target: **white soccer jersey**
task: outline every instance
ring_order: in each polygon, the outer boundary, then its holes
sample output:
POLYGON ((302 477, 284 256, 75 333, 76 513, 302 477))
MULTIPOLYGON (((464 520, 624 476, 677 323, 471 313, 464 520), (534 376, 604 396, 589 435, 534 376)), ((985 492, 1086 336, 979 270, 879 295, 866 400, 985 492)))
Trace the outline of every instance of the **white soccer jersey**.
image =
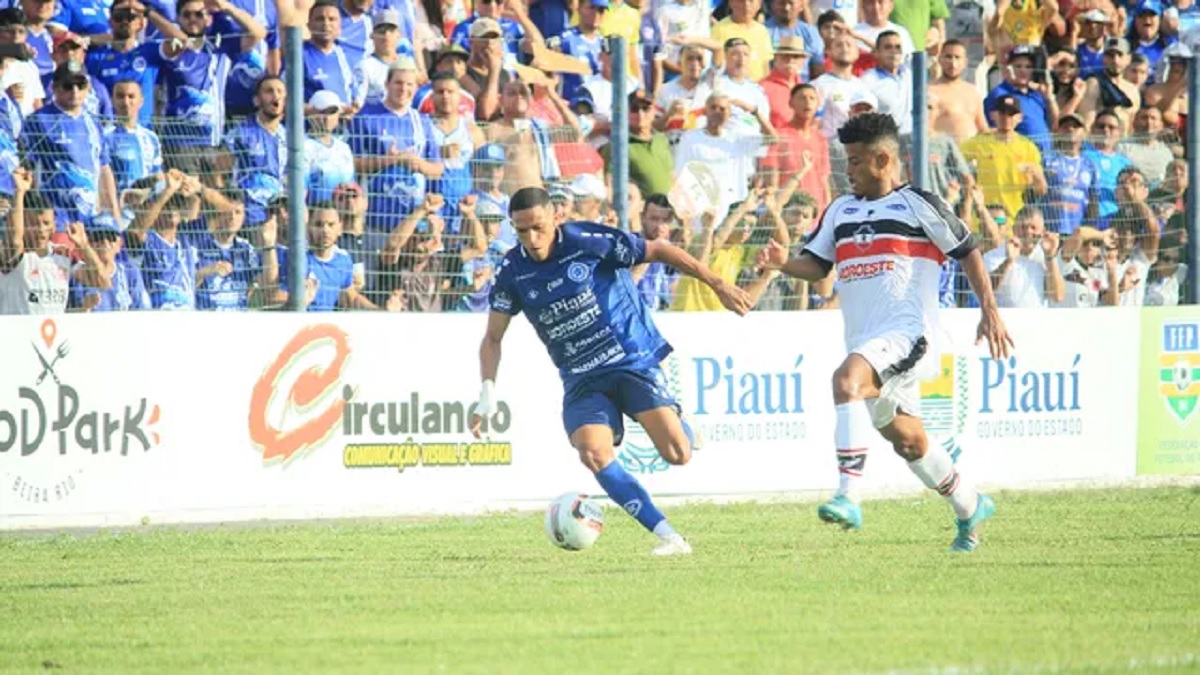
POLYGON ((58 314, 65 312, 68 296, 71 263, 67 257, 55 254, 42 256, 27 250, 13 269, 7 273, 0 271, 0 314, 35 315, 58 314))
POLYGON ((836 267, 839 293, 844 317, 846 346, 851 352, 871 339, 890 334, 901 334, 914 341, 922 337, 936 344, 938 336, 938 294, 942 263, 946 257, 962 258, 976 246, 969 230, 942 199, 928 192, 904 185, 878 200, 867 200, 848 195, 836 199, 826 210, 814 235, 805 248, 806 252, 836 267))
POLYGON ((1108 290, 1108 275, 1102 261, 1099 266, 1084 266, 1076 258, 1064 264, 1062 270, 1065 287, 1064 301, 1055 304, 1056 307, 1063 308, 1095 307, 1102 304, 1101 295, 1108 290))

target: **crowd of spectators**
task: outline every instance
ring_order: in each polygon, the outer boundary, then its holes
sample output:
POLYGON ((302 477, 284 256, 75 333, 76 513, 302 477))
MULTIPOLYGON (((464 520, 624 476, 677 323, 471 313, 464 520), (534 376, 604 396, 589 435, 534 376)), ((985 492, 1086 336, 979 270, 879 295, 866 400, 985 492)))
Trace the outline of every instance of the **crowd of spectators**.
MULTIPOLYGON (((614 63, 605 36, 623 36, 628 43, 629 225, 644 235, 685 246, 724 278, 752 289, 764 310, 837 308, 837 279, 808 284, 754 270, 755 251, 769 239, 800 247, 831 200, 849 191, 837 128, 852 116, 873 110, 896 118, 909 168, 914 134, 924 134, 930 153, 930 188, 977 233, 1001 306, 1024 308, 1189 303, 1183 199, 1190 181, 1183 155, 1192 37, 1200 38, 1200 6, 1189 0, 802 0, 640 0, 110 0, 0 0, 0 314, 159 309, 236 310, 279 307, 301 291, 310 310, 484 311, 493 272, 517 238, 508 217, 508 195, 529 184, 548 188, 560 220, 582 219, 617 224, 611 175, 614 63), (289 222, 286 25, 301 26, 302 46, 304 223, 289 222), (929 54, 928 127, 914 130, 913 53, 929 54), (308 279, 288 279, 289 228, 306 228, 308 279), (688 213, 679 195, 686 181, 713 183, 707 205, 688 213)), ((657 264, 634 269, 634 281, 655 310, 719 309, 712 292, 657 264)), ((942 301, 946 307, 971 303, 961 271, 949 260, 944 267, 942 301)))

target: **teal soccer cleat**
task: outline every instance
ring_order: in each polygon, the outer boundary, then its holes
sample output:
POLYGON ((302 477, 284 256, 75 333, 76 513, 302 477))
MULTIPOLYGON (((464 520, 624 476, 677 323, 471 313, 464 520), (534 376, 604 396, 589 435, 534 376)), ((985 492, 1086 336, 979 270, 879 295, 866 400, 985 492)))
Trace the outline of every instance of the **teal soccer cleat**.
POLYGON ((980 492, 977 502, 977 508, 971 518, 964 520, 957 520, 957 534, 950 548, 950 552, 970 553, 978 547, 980 542, 978 530, 983 521, 994 515, 996 509, 993 499, 980 492))
POLYGON ((818 516, 822 521, 839 525, 846 530, 853 529, 857 530, 862 528, 862 508, 843 495, 838 495, 818 508, 818 516))

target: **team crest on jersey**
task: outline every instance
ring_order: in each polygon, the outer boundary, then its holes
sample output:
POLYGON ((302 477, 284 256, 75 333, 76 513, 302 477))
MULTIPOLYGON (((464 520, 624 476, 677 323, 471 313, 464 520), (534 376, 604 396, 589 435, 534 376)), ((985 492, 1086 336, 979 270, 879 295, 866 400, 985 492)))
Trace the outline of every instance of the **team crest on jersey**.
POLYGON ((870 224, 864 223, 857 228, 853 233, 853 240, 856 246, 863 251, 869 248, 873 240, 874 234, 874 229, 870 224))
POLYGON ((587 265, 579 262, 575 262, 568 267, 567 274, 568 278, 573 282, 580 283, 587 279, 590 272, 587 265))

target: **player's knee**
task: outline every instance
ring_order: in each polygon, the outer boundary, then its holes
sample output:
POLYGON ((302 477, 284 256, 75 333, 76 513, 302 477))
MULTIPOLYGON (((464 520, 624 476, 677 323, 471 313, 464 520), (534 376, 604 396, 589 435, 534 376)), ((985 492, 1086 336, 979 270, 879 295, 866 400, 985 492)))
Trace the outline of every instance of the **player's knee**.
POLYGON ((896 453, 906 461, 910 462, 919 459, 925 454, 917 443, 909 440, 902 440, 893 443, 893 448, 896 453))
POLYGON ((602 470, 615 459, 612 449, 600 446, 592 445, 586 445, 577 448, 580 460, 592 473, 597 473, 602 470))
POLYGON ((659 448, 660 454, 665 461, 672 465, 679 466, 687 464, 691 460, 692 450, 689 442, 685 439, 673 439, 665 445, 667 447, 659 448))
POLYGON ((897 418, 884 432, 885 437, 890 441, 896 454, 908 461, 914 461, 924 456, 927 443, 924 433, 920 426, 909 423, 903 418, 897 418))
POLYGON ((832 379, 832 386, 835 403, 840 404, 863 399, 862 388, 858 376, 844 363, 834 373, 832 379))

